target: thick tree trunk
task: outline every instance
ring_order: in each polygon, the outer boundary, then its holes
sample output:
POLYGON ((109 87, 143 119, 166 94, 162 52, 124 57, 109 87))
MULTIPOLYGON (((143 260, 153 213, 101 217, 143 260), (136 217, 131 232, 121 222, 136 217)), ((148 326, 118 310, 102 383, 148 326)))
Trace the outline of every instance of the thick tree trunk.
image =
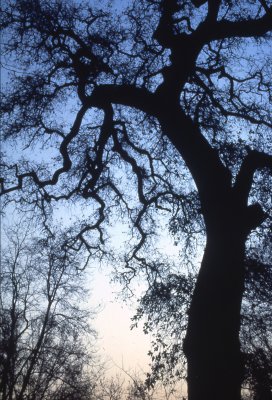
POLYGON ((240 313, 244 282, 244 269, 243 265, 244 255, 244 246, 245 238, 243 234, 239 235, 233 225, 233 232, 213 234, 208 234, 207 243, 200 271, 194 293, 189 314, 189 321, 187 334, 184 344, 184 349, 188 363, 188 390, 189 400, 241 400, 240 391, 243 375, 243 364, 239 341, 240 313))

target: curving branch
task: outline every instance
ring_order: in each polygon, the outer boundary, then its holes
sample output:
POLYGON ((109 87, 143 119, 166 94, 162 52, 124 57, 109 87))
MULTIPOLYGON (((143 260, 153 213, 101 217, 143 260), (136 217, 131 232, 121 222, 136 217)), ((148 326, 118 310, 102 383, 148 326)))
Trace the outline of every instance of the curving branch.
POLYGON ((272 30, 272 16, 271 18, 272 6, 267 11, 261 18, 236 21, 234 22, 226 20, 222 20, 217 22, 210 22, 207 18, 204 23, 199 26, 195 33, 198 37, 203 43, 207 43, 215 40, 228 39, 238 37, 242 38, 251 37, 259 37, 264 35, 272 30))
POLYGON ((87 166, 88 172, 91 174, 92 178, 88 180, 84 187, 81 195, 85 198, 91 197, 93 193, 96 184, 101 175, 104 168, 103 161, 103 156, 105 148, 109 138, 113 133, 114 126, 113 125, 113 111, 112 106, 109 104, 103 106, 104 114, 104 120, 101 129, 100 135, 98 140, 93 149, 95 156, 93 159, 87 154, 86 156, 87 166))
POLYGON ((93 93, 86 100, 86 104, 90 107, 95 107, 102 108, 108 103, 120 104, 138 109, 147 113, 154 116, 158 116, 160 110, 158 109, 157 98, 153 93, 144 88, 139 88, 133 85, 125 85, 103 84, 105 85, 100 85, 94 88, 93 93))
POLYGON ((246 205, 250 191, 252 187, 254 173, 259 169, 268 168, 272 175, 272 155, 269 155, 263 152, 260 152, 256 150, 249 150, 247 155, 244 159, 239 171, 237 175, 235 183, 233 187, 237 197, 241 203, 241 204, 246 205))
POLYGON ((199 7, 205 4, 208 0, 193 0, 191 1, 194 6, 198 8, 199 7))
POLYGON ((180 7, 177 0, 163 0, 160 5, 161 15, 159 23, 155 32, 153 36, 163 47, 170 48, 174 47, 177 37, 174 33, 173 27, 174 23, 174 14, 180 10, 180 7))
MULTIPOLYGON (((63 163, 62 167, 56 170, 53 175, 51 179, 41 180, 36 172, 32 171, 20 174, 18 171, 18 165, 8 168, 15 168, 15 171, 18 182, 16 186, 5 188, 3 178, 0 179, 1 188, 0 195, 2 195, 23 188, 23 183, 26 178, 31 178, 36 185, 40 188, 44 188, 45 186, 58 184, 57 183, 61 175, 69 171, 72 165, 72 162, 69 154, 68 147, 71 142, 77 135, 81 126, 82 120, 88 108, 84 105, 78 112, 73 125, 68 135, 64 139, 61 144, 59 150, 62 157, 63 163)), ((4 165, 1 166, 4 167, 4 165)))
POLYGON ((167 135, 169 139, 183 157, 193 176, 201 192, 209 193, 208 198, 214 191, 213 186, 216 185, 218 190, 227 181, 229 185, 230 179, 229 173, 220 160, 217 153, 213 151, 208 142, 201 133, 199 128, 183 111, 176 103, 165 105, 165 99, 159 94, 154 94, 149 92, 145 89, 141 89, 128 85, 119 86, 117 85, 103 85, 96 88, 88 100, 88 105, 103 108, 103 104, 106 102, 116 103, 137 108, 150 115, 157 117, 161 125, 163 133, 167 135))

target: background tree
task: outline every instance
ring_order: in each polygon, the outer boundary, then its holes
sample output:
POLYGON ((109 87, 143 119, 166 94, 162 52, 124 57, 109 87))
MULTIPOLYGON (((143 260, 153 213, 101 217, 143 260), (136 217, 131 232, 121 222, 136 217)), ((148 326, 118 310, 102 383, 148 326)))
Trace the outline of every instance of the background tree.
POLYGON ((68 249, 87 249, 92 256, 105 254, 107 247, 102 247, 106 239, 105 226, 116 221, 117 214, 130 223, 129 243, 124 245, 123 270, 115 257, 117 274, 127 287, 136 275, 143 275, 150 287, 160 284, 172 264, 158 252, 159 240, 154 240, 161 224, 169 225, 172 230, 182 232, 179 243, 185 246, 182 262, 195 263, 190 249, 206 235, 206 246, 190 303, 184 349, 188 366, 188 399, 239 399, 244 372, 244 360, 240 348, 241 303, 244 290, 246 246, 256 246, 269 232, 271 200, 268 188, 272 163, 271 150, 271 78, 270 47, 272 24, 271 1, 235 2, 224 0, 209 1, 155 0, 133 2, 122 16, 96 9, 91 2, 85 4, 18 0, 5 3, 2 20, 6 40, 3 46, 4 62, 11 71, 12 81, 3 97, 3 133, 5 140, 14 140, 26 156, 20 161, 13 162, 10 155, 3 162, 2 193, 20 203, 21 208, 39 207, 45 220, 49 217, 53 203, 77 202, 86 208, 80 222, 73 225, 74 233, 65 243, 68 249), (222 392, 222 382, 228 382, 222 392), (33 156, 38 148, 39 157, 33 156))
POLYGON ((91 369, 95 363, 94 346, 91 340, 95 336, 88 323, 92 313, 83 309, 82 302, 87 294, 84 283, 83 272, 79 273, 80 261, 76 252, 72 255, 61 249, 57 239, 40 237, 33 238, 33 233, 24 225, 9 232, 8 241, 4 247, 1 260, 1 273, 0 316, 1 320, 0 337, 1 350, 0 365, 0 391, 2 400, 39 399, 88 399, 91 394, 92 384, 91 369))
POLYGON ((147 388, 147 387, 143 379, 136 373, 129 372, 122 369, 123 374, 110 377, 102 370, 102 375, 98 376, 95 384, 93 390, 90 400, 175 400, 179 399, 182 400, 179 392, 178 394, 175 388, 168 385, 166 386, 161 382, 156 382, 153 388, 147 388))

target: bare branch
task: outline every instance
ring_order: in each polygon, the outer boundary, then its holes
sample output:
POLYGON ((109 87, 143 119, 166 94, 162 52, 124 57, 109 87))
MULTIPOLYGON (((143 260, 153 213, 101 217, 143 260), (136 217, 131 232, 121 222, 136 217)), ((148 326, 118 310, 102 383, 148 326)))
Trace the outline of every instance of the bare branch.
MULTIPOLYGON (((0 182, 1 186, 1 190, 0 195, 1 195, 24 188, 23 187, 23 183, 26 178, 31 178, 36 185, 40 188, 50 185, 55 185, 58 181, 60 176, 65 173, 69 171, 72 165, 69 154, 68 150, 68 146, 78 133, 81 125, 82 120, 86 112, 87 107, 83 106, 78 112, 73 125, 69 133, 62 142, 59 149, 61 155, 63 160, 63 166, 55 171, 51 179, 44 180, 40 180, 37 172, 33 171, 20 174, 18 170, 18 165, 12 166, 15 168, 16 176, 18 180, 18 184, 15 186, 9 188, 5 188, 3 177, 0 182)), ((4 165, 1 166, 4 167, 4 165)))

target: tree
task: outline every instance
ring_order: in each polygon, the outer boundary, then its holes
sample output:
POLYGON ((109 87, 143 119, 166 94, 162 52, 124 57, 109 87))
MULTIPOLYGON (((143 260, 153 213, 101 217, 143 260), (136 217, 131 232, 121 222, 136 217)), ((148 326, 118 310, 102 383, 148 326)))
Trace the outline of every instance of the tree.
POLYGON ((74 399, 88 399, 92 390, 92 382, 91 369, 95 362, 91 338, 94 334, 89 325, 90 312, 84 310, 80 303, 86 294, 83 283, 83 277, 78 272, 79 261, 77 256, 69 254, 58 247, 59 243, 52 238, 47 239, 43 237, 31 238, 34 233, 25 227, 15 228, 8 235, 9 242, 4 249, 1 261, 1 273, 0 316, 1 320, 0 337, 1 350, 0 363, 0 391, 2 400, 41 399, 74 399))
POLYGON ((92 2, 84 4, 57 1, 19 0, 4 4, 2 23, 6 39, 3 49, 5 65, 12 65, 12 81, 3 98, 3 134, 6 139, 24 138, 20 142, 30 157, 38 145, 42 149, 51 148, 51 153, 44 153, 52 159, 47 164, 31 157, 20 162, 3 161, 2 193, 20 203, 21 207, 39 207, 46 220, 53 202, 78 202, 89 207, 91 215, 74 226, 74 236, 65 242, 69 249, 85 248, 92 254, 105 254, 105 225, 112 222, 113 210, 131 222, 131 241, 124 259, 124 270, 118 271, 127 286, 136 274, 145 273, 149 286, 159 282, 168 267, 157 251, 153 238, 158 224, 167 220, 167 210, 172 212, 171 229, 178 229, 189 244, 204 231, 206 236, 205 251, 190 304, 184 348, 188 366, 188 400, 208 399, 239 399, 244 370, 244 362, 240 347, 241 302, 244 290, 246 245, 253 246, 268 233, 271 202, 268 187, 272 165, 271 148, 271 65, 269 61, 272 24, 270 0, 235 2, 227 0, 150 0, 133 2, 122 16, 95 8, 92 2))
POLYGON ((118 375, 111 377, 107 376, 103 370, 102 376, 98 377, 90 400, 172 400, 181 399, 180 395, 176 396, 176 391, 174 387, 169 386, 165 386, 162 384, 157 382, 153 388, 148 388, 142 378, 136 374, 132 374, 125 370, 121 369, 125 376, 118 375))

